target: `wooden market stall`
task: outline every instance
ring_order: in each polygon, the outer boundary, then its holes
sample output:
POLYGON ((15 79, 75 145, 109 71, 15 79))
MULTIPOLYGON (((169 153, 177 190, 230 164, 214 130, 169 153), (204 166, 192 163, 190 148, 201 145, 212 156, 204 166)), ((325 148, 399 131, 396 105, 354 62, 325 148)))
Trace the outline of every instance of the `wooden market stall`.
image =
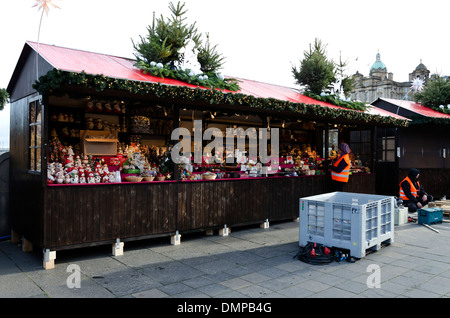
POLYGON ((11 223, 13 237, 23 238, 26 244, 44 249, 44 267, 49 268, 54 265, 55 251, 104 244, 116 244, 120 250, 124 241, 171 235, 174 244, 179 243, 180 234, 194 231, 221 230, 248 224, 266 225, 270 222, 298 218, 299 198, 329 191, 328 165, 340 139, 348 141, 355 154, 353 173, 346 191, 375 193, 375 175, 373 171, 375 125, 394 127, 405 123, 401 119, 353 111, 304 96, 295 89, 240 79, 241 90, 236 93, 203 88, 174 80, 154 77, 135 68, 132 60, 42 44, 26 42, 8 87, 11 103, 10 189, 11 223), (247 156, 243 164, 228 165, 221 164, 193 164, 187 170, 177 165, 169 166, 168 156, 172 129, 185 128, 192 133, 194 120, 201 120, 202 128, 213 127, 221 129, 241 127, 280 128, 280 170, 270 175, 261 174, 247 156), (133 180, 128 177, 154 177, 153 181, 133 180), (160 181, 156 178, 164 171, 166 180, 160 181), (214 180, 206 180, 203 175, 214 175, 214 180))
POLYGON ((420 170, 420 179, 427 192, 431 194, 437 199, 450 196, 450 143, 447 136, 449 131, 450 115, 432 109, 415 102, 383 98, 379 98, 371 104, 390 113, 400 115, 410 120, 408 127, 388 128, 378 129, 377 136, 378 157, 376 162, 378 183, 377 193, 398 196, 399 184, 408 174, 410 168, 416 168, 420 170))

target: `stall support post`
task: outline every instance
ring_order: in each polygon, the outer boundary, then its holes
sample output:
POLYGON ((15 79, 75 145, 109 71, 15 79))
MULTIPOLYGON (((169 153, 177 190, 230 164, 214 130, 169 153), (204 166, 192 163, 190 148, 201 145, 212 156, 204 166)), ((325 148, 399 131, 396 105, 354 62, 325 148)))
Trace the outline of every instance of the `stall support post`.
POLYGON ((22 237, 22 251, 25 252, 31 252, 33 251, 33 247, 32 242, 28 240, 24 237, 22 237))
MULTIPOLYGON (((179 128, 180 122, 180 110, 178 106, 172 105, 173 115, 173 128, 174 130, 178 128, 179 128)), ((180 172, 178 168, 178 165, 175 164, 174 167, 173 176, 173 180, 179 180, 180 178, 180 172)))
POLYGON ((14 243, 19 243, 21 240, 20 234, 13 230, 11 230, 11 242, 14 243))
POLYGON ((123 255, 123 251, 124 243, 119 241, 121 240, 120 239, 116 239, 116 243, 112 244, 112 252, 113 256, 119 256, 123 255))
POLYGON ((230 232, 230 229, 226 227, 228 226, 225 224, 223 228, 219 229, 219 235, 222 236, 228 236, 230 232))
POLYGON ((55 267, 56 251, 50 251, 49 249, 45 249, 43 252, 43 266, 45 270, 54 269, 55 267))
POLYGON ((181 236, 178 231, 179 230, 177 230, 175 235, 171 236, 171 244, 174 245, 179 245, 181 242, 181 236))
POLYGON ((267 218, 265 221, 260 224, 260 228, 265 229, 269 228, 269 222, 267 218))

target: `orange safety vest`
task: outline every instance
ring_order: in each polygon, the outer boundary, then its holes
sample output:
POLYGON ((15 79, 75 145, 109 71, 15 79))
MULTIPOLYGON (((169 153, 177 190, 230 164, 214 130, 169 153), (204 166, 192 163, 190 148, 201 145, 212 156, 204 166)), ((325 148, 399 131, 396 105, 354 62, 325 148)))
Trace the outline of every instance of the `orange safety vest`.
POLYGON ((350 155, 346 154, 343 156, 334 163, 334 165, 336 168, 339 164, 341 160, 345 160, 345 161, 347 165, 342 172, 338 173, 333 171, 331 173, 332 180, 338 181, 341 182, 348 182, 349 178, 350 168, 350 161, 349 156, 350 155))
POLYGON ((413 183, 408 176, 400 183, 400 188, 399 195, 402 200, 409 200, 405 194, 401 186, 402 182, 407 180, 410 185, 411 193, 414 197, 418 197, 418 192, 420 189, 420 183, 417 181, 419 188, 417 190, 413 183))

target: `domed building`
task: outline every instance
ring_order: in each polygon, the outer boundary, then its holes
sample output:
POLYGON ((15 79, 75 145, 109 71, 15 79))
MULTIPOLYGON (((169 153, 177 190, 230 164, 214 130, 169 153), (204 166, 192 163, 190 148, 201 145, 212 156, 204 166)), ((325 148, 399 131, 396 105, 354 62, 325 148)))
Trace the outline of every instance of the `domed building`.
POLYGON ((408 94, 413 79, 418 77, 426 83, 429 77, 430 72, 422 62, 417 66, 413 72, 409 74, 409 82, 397 82, 393 80, 393 73, 388 72, 386 65, 382 61, 379 51, 376 55, 376 60, 372 65, 369 72, 369 76, 366 77, 357 71, 353 76, 354 80, 354 89, 351 94, 351 99, 360 101, 370 103, 380 98, 389 98, 396 99, 413 100, 412 94, 408 94))
POLYGON ((381 60, 380 55, 380 53, 377 53, 375 63, 371 66, 370 71, 370 76, 375 76, 379 74, 385 74, 387 73, 387 69, 385 65, 381 60))
POLYGON ((416 78, 420 78, 422 80, 426 83, 428 80, 430 76, 430 72, 422 62, 422 60, 420 60, 420 64, 417 66, 413 72, 409 74, 409 80, 412 81, 416 78))

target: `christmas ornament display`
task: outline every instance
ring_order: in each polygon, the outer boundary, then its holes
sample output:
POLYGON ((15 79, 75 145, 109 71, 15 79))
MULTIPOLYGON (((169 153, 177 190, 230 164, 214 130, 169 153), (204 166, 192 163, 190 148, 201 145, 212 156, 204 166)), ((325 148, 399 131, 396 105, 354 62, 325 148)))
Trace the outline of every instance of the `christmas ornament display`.
POLYGON ((134 133, 150 133, 150 120, 148 117, 144 116, 132 116, 129 121, 130 131, 134 133))

